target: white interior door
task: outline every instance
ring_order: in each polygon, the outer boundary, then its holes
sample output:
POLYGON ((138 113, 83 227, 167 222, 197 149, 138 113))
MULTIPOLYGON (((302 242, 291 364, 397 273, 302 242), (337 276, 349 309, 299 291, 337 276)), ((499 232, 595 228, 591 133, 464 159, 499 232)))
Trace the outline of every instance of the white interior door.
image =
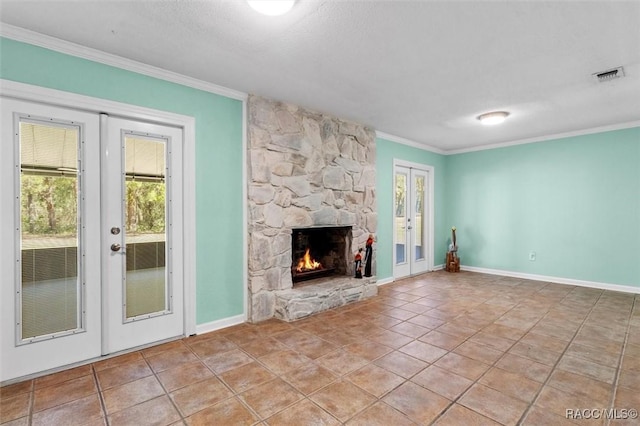
POLYGON ((91 113, 4 98, 1 103, 0 184, 0 280, 0 318, 2 322, 0 357, 0 382, 95 358, 107 354, 184 334, 182 199, 182 129, 106 117, 91 113))
POLYGON ((184 334, 182 263, 183 250, 182 217, 182 129, 102 116, 103 129, 102 184, 104 258, 103 273, 105 308, 103 353, 110 353, 184 334))
POLYGON ((417 274, 430 270, 432 259, 430 239, 431 220, 430 191, 429 171, 421 169, 396 165, 394 175, 394 250, 393 254, 394 262, 394 277, 399 278, 417 274))
POLYGON ((100 356, 101 328, 100 321, 101 301, 99 220, 90 220, 89 211, 100 205, 99 174, 90 172, 100 168, 98 115, 2 98, 0 158, 1 181, 0 190, 1 289, 0 316, 2 323, 0 359, 0 381, 7 380, 100 356))

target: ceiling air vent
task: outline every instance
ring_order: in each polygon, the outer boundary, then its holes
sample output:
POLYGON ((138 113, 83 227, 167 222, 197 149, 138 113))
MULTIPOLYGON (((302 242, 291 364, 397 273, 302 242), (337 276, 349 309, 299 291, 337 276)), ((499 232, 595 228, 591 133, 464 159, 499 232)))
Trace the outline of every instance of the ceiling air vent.
POLYGON ((594 78, 599 82, 606 82, 618 78, 624 77, 624 71, 622 66, 594 74, 593 73, 594 78))

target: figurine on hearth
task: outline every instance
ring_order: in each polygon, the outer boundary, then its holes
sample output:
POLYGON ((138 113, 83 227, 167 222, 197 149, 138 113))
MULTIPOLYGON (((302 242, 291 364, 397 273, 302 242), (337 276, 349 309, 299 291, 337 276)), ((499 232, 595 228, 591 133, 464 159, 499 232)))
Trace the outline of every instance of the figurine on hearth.
POLYGON ((356 253, 354 261, 355 267, 355 278, 362 278, 362 254, 361 254, 363 250, 362 248, 359 248, 357 253, 356 253))
POLYGON ((374 240, 373 234, 369 234, 369 236, 366 242, 365 254, 365 258, 364 263, 365 261, 364 276, 367 277, 372 277, 372 247, 374 240))

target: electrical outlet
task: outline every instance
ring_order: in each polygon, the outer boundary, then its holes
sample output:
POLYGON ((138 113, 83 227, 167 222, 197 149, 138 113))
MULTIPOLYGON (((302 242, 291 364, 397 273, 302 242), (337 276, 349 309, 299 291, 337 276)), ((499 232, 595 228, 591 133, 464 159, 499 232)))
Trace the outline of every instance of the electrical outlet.
POLYGON ((536 259, 536 252, 534 251, 530 251, 529 256, 529 260, 531 261, 535 261, 536 259))

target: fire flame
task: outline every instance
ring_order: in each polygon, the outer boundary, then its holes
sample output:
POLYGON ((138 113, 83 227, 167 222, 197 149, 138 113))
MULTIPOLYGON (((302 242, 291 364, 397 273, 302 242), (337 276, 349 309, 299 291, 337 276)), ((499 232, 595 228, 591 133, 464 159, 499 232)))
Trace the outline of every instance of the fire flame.
POLYGON ((322 264, 311 258, 309 249, 307 249, 304 256, 300 259, 298 265, 296 269, 297 272, 310 271, 320 269, 322 269, 322 264))

